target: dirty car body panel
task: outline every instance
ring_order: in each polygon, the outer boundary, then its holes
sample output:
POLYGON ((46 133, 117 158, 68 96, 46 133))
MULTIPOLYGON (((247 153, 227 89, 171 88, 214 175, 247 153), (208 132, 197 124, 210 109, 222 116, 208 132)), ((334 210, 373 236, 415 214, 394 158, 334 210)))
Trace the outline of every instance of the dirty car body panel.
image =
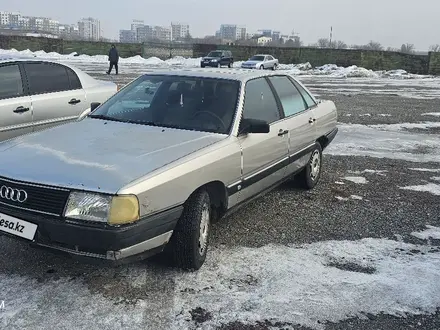
POLYGON ((105 260, 117 263, 145 257, 163 250, 176 233, 176 224, 181 220, 189 199, 200 189, 208 190, 213 210, 218 217, 232 211, 241 204, 281 183, 305 168, 318 140, 324 149, 337 133, 336 123, 337 117, 335 104, 330 101, 317 101, 302 84, 290 76, 273 72, 251 71, 236 69, 225 71, 193 70, 156 71, 140 77, 125 87, 82 120, 0 143, 0 154, 4 160, 0 165, 0 231, 12 237, 20 237, 36 245, 66 252, 73 256, 105 260), (101 206, 99 214, 87 219, 76 211, 77 199, 84 203, 92 199, 101 206), (132 204, 124 204, 128 200, 136 204, 138 215, 132 222, 119 223, 118 216, 125 217, 132 204), (260 123, 269 130, 264 133, 244 133, 244 125, 249 122, 260 123), (21 235, 5 225, 22 221, 28 228, 28 235, 21 235), (128 205, 116 212, 116 205, 128 205), (96 220, 102 212, 106 213, 100 221, 96 220))

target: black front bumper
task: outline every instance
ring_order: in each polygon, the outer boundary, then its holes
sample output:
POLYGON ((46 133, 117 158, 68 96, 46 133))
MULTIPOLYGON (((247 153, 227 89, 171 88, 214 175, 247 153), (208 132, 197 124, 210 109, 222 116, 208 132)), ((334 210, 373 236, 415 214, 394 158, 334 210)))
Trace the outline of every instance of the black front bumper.
POLYGON ((181 206, 141 219, 133 224, 118 227, 114 227, 103 224, 93 224, 84 222, 67 220, 61 217, 43 215, 6 207, 0 205, 0 213, 19 219, 36 224, 38 228, 33 240, 31 241, 0 231, 1 234, 26 241, 35 246, 52 249, 67 253, 74 257, 89 259, 100 259, 115 263, 120 263, 136 259, 142 259, 162 250, 168 241, 183 210, 181 206))
MULTIPOLYGON (((218 62, 210 62, 212 61, 206 62, 202 61, 201 64, 201 66, 208 67, 217 67, 220 62, 216 61, 218 62)), ((224 65, 226 64, 222 64, 220 65, 224 65)))

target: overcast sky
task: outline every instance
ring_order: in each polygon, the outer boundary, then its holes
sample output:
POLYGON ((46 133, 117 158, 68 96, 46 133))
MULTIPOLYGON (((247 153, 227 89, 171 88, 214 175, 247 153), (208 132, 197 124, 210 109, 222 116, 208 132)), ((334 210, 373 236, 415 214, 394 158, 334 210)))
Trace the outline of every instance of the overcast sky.
POLYGON ((189 23, 192 36, 213 35, 221 23, 245 25, 251 32, 260 29, 280 30, 284 33, 290 33, 294 28, 306 45, 315 42, 320 38, 329 36, 330 26, 333 26, 333 39, 344 41, 348 44, 365 44, 371 40, 378 41, 386 47, 400 47, 402 43, 413 43, 418 50, 427 50, 431 44, 440 44, 440 0, 401 1, 397 0, 236 0, 125 0, 0 0, 0 10, 17 11, 29 16, 47 16, 65 23, 76 23, 79 18, 92 16, 101 20, 102 29, 105 37, 118 38, 119 29, 129 29, 132 19, 143 19, 145 24, 158 25, 170 25, 170 21, 180 21, 189 23))

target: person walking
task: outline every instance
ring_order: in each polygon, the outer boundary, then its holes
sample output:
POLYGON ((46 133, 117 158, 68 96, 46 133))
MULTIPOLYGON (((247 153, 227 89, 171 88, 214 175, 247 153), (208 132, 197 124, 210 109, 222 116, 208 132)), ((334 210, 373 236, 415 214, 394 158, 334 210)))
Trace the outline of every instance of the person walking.
POLYGON ((118 67, 119 55, 117 50, 114 44, 112 44, 109 52, 108 59, 110 63, 109 68, 109 69, 106 74, 110 74, 113 68, 114 67, 115 67, 116 75, 118 75, 118 67))

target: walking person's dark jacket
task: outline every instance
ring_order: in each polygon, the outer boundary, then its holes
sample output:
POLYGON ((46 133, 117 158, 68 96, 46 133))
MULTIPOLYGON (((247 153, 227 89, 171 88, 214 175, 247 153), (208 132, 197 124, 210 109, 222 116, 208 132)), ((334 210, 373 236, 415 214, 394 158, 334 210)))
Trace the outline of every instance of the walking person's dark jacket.
POLYGON ((118 63, 119 59, 119 55, 117 50, 114 45, 112 47, 109 52, 109 61, 112 63, 118 63))

